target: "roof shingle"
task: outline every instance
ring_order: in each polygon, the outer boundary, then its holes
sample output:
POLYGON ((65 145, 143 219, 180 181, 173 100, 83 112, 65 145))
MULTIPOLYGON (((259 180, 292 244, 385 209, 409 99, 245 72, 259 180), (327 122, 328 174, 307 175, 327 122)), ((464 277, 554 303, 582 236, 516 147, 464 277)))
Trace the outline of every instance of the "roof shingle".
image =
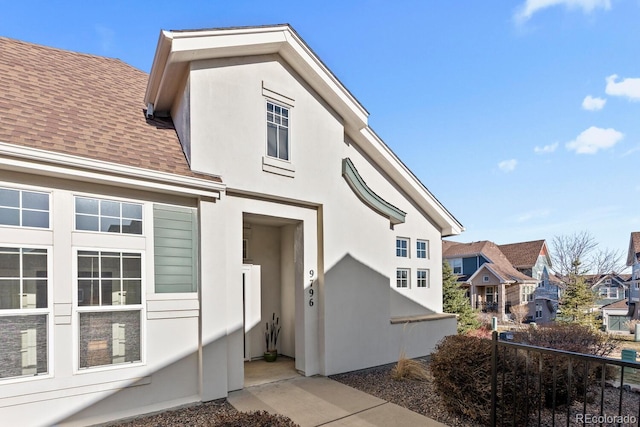
POLYGON ((172 120, 146 119, 142 103, 149 75, 119 60, 57 49, 0 37, 0 142, 61 153, 162 172, 217 181, 220 179, 192 172, 182 151, 172 120))

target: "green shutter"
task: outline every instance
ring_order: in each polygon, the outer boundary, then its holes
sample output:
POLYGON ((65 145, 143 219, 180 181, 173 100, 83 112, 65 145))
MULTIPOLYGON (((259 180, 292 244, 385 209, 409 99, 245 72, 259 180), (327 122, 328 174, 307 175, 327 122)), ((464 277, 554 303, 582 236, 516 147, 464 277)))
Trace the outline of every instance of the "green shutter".
POLYGON ((197 291, 197 232, 196 209, 184 208, 160 205, 154 205, 154 239, 155 293, 180 293, 197 291))

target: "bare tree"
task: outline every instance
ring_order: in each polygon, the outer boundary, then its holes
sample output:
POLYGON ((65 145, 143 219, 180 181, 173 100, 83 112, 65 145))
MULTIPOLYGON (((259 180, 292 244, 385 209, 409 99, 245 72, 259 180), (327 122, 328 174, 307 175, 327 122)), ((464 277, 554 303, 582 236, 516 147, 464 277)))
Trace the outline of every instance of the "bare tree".
POLYGON ((512 317, 514 321, 517 326, 521 326, 523 322, 529 313, 529 309, 528 304, 525 302, 520 304, 512 306, 510 310, 512 317))
POLYGON ((595 276, 594 279, 596 281, 606 274, 617 274, 623 270, 622 255, 619 251, 607 249, 599 249, 598 244, 592 235, 587 231, 583 231, 568 235, 553 236, 552 244, 551 258, 555 271, 565 280, 568 278, 575 277, 590 273, 595 276))

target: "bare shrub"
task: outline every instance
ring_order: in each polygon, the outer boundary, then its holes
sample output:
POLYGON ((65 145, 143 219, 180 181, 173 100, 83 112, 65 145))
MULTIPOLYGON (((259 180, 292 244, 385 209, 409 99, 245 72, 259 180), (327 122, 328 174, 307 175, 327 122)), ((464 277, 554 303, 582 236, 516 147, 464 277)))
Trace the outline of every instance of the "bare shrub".
POLYGON ((640 320, 636 319, 632 319, 625 322, 625 326, 627 326, 631 334, 635 334, 635 329, 636 325, 640 323, 640 320))
MULTIPOLYGON (((431 357, 430 365, 436 390, 449 412, 465 415, 480 423, 488 425, 490 421, 491 395, 491 341, 477 337, 456 335, 446 337, 439 344, 431 357)), ((498 371, 504 380, 498 382, 497 405, 501 407, 504 399, 508 400, 501 415, 506 420, 513 420, 516 425, 526 425, 527 415, 525 408, 534 406, 536 395, 535 389, 526 384, 534 384, 533 379, 526 369, 526 361, 523 355, 513 352, 505 353, 501 351, 498 354, 498 371)))
POLYGON ((521 326, 523 322, 527 316, 529 312, 529 306, 526 302, 510 307, 511 314, 514 321, 517 326, 521 326))
POLYGON ((212 427, 292 427, 299 427, 299 425, 295 423, 289 418, 285 416, 277 414, 272 414, 261 410, 262 411, 243 412, 224 414, 209 425, 212 427))
POLYGON ((423 363, 417 360, 407 358, 405 353, 402 352, 398 361, 391 371, 391 377, 396 380, 408 380, 406 379, 421 381, 429 379, 429 373, 423 363))

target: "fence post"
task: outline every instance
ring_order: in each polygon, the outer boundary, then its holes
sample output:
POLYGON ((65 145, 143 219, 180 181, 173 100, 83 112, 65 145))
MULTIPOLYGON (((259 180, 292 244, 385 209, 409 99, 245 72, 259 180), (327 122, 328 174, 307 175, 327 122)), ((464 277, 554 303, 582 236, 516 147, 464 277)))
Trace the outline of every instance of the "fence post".
POLYGON ((498 333, 495 329, 492 333, 492 338, 491 342, 492 346, 491 355, 491 401, 490 424, 491 426, 495 427, 497 422, 496 416, 497 408, 497 370, 498 340, 498 333))

